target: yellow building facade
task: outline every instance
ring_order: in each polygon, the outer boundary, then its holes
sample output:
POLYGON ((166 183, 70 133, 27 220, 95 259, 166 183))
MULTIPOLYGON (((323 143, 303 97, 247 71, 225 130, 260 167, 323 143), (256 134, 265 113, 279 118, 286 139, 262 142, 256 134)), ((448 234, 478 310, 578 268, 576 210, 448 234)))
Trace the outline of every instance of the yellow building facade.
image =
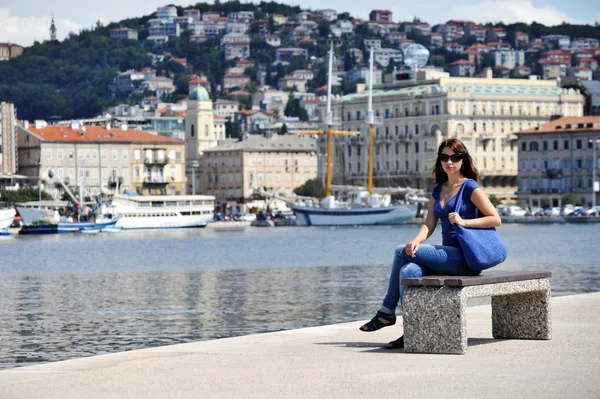
MULTIPOLYGON (((485 78, 467 78, 449 77, 447 73, 425 70, 419 72, 415 81, 380 86, 373 92, 373 108, 378 122, 374 130, 374 177, 376 186, 408 186, 430 190, 433 185, 431 170, 435 162, 437 147, 445 139, 456 137, 463 141, 472 155, 481 174, 481 183, 489 194, 493 194, 502 199, 516 199, 518 165, 517 132, 537 126, 550 120, 552 115, 583 116, 584 97, 574 90, 558 87, 557 82, 525 79, 493 79, 490 70, 485 78)), ((333 184, 365 184, 367 177, 368 126, 366 122, 368 92, 350 94, 333 103, 333 112, 341 124, 337 129, 361 131, 358 136, 336 136, 333 166, 333 184)), ((326 153, 324 138, 319 137, 319 153, 326 153)), ((319 110, 323 121, 324 107, 319 110)))

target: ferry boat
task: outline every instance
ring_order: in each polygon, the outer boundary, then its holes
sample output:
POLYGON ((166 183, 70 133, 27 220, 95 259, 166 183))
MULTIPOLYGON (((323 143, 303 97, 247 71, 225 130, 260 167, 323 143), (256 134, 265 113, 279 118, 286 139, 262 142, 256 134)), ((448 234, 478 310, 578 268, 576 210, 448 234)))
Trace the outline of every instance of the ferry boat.
POLYGON ((0 235, 8 235, 9 231, 8 230, 12 223, 16 214, 16 210, 14 209, 0 209, 0 235))
POLYGON ((116 220, 116 228, 128 230, 133 229, 193 228, 198 227, 204 227, 214 219, 214 196, 196 195, 189 195, 139 196, 115 196, 110 203, 101 206, 98 221, 116 220))

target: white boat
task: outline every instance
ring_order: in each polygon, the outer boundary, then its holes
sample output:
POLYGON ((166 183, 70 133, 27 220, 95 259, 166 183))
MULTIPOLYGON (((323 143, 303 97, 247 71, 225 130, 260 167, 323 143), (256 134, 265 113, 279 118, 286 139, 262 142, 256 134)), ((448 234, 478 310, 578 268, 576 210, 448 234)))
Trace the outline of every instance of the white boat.
POLYGON ((13 223, 15 215, 16 215, 16 210, 14 209, 0 209, 0 235, 6 235, 8 234, 8 230, 12 223, 13 223))
MULTIPOLYGON (((332 131, 333 119, 331 108, 331 101, 333 46, 329 53, 329 73, 327 103, 326 125, 327 129, 323 131, 305 131, 296 133, 319 134, 327 134, 327 153, 326 196, 321 202, 314 199, 295 204, 288 202, 288 207, 292 209, 296 215, 296 225, 301 226, 346 226, 361 225, 404 224, 416 215, 417 207, 408 203, 392 204, 390 194, 378 194, 373 192, 373 125, 376 123, 372 106, 373 58, 373 51, 371 51, 370 62, 369 96, 367 120, 369 124, 368 183, 367 189, 363 191, 348 191, 348 201, 338 201, 331 194, 331 187, 332 173, 331 169, 332 139, 332 134, 356 134, 360 132, 332 131)), ((407 193, 414 190, 407 189, 407 193)))
POLYGON ((287 204, 296 214, 296 225, 301 226, 343 226, 366 225, 383 225, 404 224, 415 216, 417 208, 411 205, 405 204, 391 205, 389 195, 382 196, 377 194, 370 195, 366 190, 357 192, 349 192, 350 198, 349 202, 334 201, 334 197, 326 197, 319 205, 306 200, 304 204, 287 204), (362 202, 364 199, 370 203, 362 202))
POLYGON ((214 219, 214 196, 196 195, 190 195, 172 196, 166 195, 164 196, 117 196, 108 204, 102 206, 99 215, 100 221, 117 219, 116 229, 150 229, 204 227, 214 219))

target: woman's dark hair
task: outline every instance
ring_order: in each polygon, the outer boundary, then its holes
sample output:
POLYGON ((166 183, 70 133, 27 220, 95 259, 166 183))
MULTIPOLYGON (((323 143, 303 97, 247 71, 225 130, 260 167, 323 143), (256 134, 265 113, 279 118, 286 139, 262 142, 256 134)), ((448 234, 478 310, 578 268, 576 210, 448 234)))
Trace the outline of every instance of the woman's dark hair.
POLYGON ((452 138, 444 141, 439 145, 437 153, 436 163, 432 170, 432 174, 434 178, 435 184, 442 184, 448 181, 448 174, 443 170, 440 159, 440 155, 445 147, 449 147, 456 154, 462 156, 462 160, 461 173, 466 177, 478 181, 479 173, 467 149, 462 141, 456 138, 452 138))

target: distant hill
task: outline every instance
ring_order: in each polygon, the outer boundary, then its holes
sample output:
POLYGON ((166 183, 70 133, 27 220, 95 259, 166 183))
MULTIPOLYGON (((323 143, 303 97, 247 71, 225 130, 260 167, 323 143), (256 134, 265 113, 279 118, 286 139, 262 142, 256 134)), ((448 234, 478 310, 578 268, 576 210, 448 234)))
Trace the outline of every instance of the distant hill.
MULTIPOLYGON (((180 37, 172 38, 163 48, 154 48, 147 45, 144 39, 148 36, 147 21, 156 15, 152 15, 128 19, 105 26, 98 24, 94 29, 72 34, 63 41, 37 43, 25 49, 22 56, 0 64, 0 100, 15 102, 19 118, 30 120, 43 119, 47 120, 89 118, 101 114, 109 105, 125 102, 133 103, 141 99, 135 96, 113 95, 108 89, 118 73, 132 69, 138 70, 152 66, 159 76, 171 76, 177 88, 172 100, 184 97, 187 93, 188 75, 203 74, 208 77, 215 95, 227 67, 233 66, 234 61, 225 61, 219 47, 220 36, 201 43, 191 43, 189 31, 184 31, 180 37), (128 27, 139 31, 139 41, 110 39, 110 30, 118 27, 128 27), (171 53, 174 57, 187 59, 187 68, 173 61, 153 62, 152 51, 158 54, 171 53)), ((248 72, 253 79, 258 79, 258 70, 266 71, 266 83, 274 84, 294 68, 314 67, 315 78, 308 86, 313 91, 327 82, 324 64, 309 65, 305 60, 293 60, 292 66, 272 66, 275 50, 261 39, 261 33, 275 33, 281 38, 282 46, 296 46, 290 38, 290 31, 274 24, 270 14, 281 14, 291 19, 303 10, 299 7, 270 2, 256 4, 234 1, 214 4, 201 3, 188 7, 204 12, 210 10, 226 15, 231 12, 254 11, 255 20, 268 20, 262 29, 256 22, 250 24, 248 33, 251 38, 251 58, 258 65, 248 72)), ((517 31, 527 33, 533 38, 551 34, 563 34, 573 37, 600 38, 599 26, 564 25, 549 27, 536 23, 528 24, 519 23, 506 25, 499 23, 485 26, 503 27, 507 34, 506 41, 511 41, 517 31)), ((309 56, 322 57, 328 52, 326 42, 333 22, 321 21, 312 36, 316 43, 301 44, 309 51, 309 56)), ((356 27, 353 34, 346 34, 337 54, 342 55, 351 47, 364 48, 363 39, 377 37, 376 33, 369 30, 365 23, 356 27)), ((439 48, 431 53, 438 56, 437 65, 444 67, 462 55, 449 53, 439 48)), ((412 33, 408 37, 425 45, 425 36, 412 33)), ((345 70, 355 66, 354 59, 345 59, 345 70)), ((340 13, 337 19, 353 19, 348 13, 340 13)), ((458 39, 459 44, 471 44, 468 39, 458 39)), ((177 7, 178 15, 183 15, 183 7, 177 7)), ((352 88, 344 81, 345 92, 352 88)))

